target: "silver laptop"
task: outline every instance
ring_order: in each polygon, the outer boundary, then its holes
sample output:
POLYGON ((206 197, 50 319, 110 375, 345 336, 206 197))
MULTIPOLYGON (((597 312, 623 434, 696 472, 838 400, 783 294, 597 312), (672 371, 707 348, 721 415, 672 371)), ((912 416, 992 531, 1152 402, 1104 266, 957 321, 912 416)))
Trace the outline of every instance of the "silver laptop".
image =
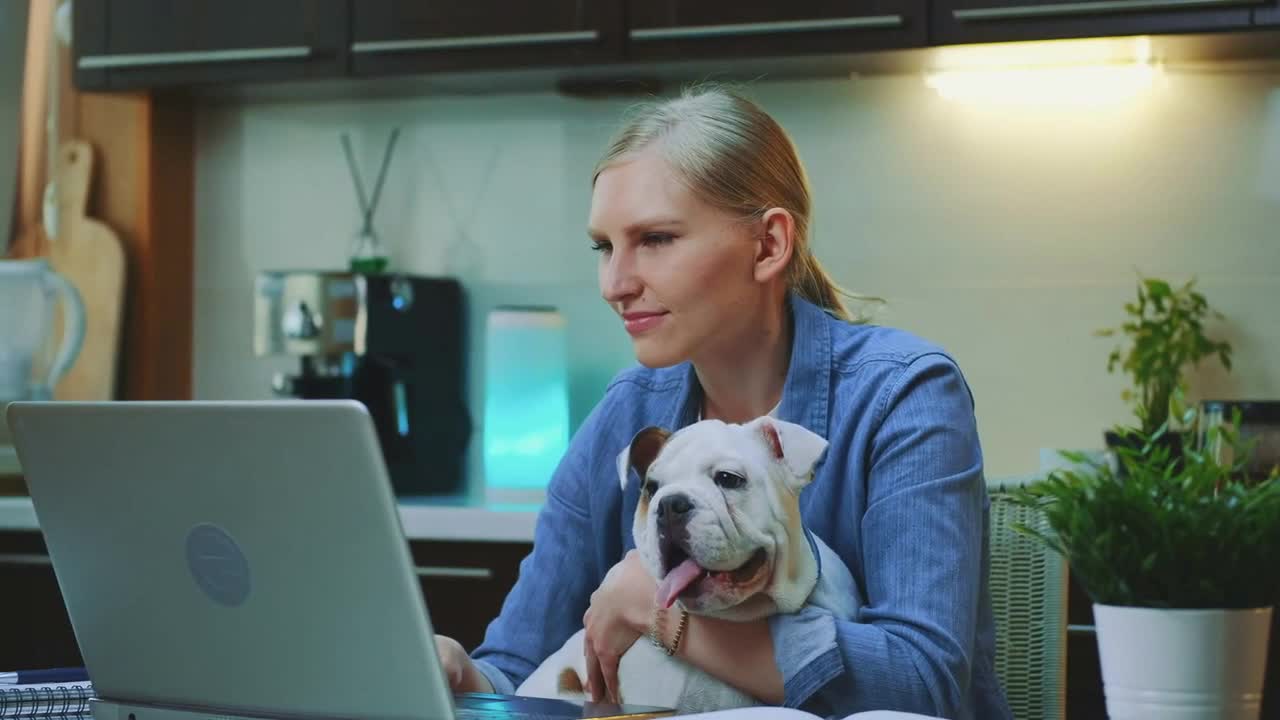
POLYGON ((91 703, 95 720, 163 720, 200 717, 334 718, 605 717, 667 714, 663 710, 484 695, 452 696, 438 663, 430 620, 415 575, 372 422, 362 405, 349 401, 271 401, 265 402, 12 403, 7 416, 38 520, 97 699, 91 703))

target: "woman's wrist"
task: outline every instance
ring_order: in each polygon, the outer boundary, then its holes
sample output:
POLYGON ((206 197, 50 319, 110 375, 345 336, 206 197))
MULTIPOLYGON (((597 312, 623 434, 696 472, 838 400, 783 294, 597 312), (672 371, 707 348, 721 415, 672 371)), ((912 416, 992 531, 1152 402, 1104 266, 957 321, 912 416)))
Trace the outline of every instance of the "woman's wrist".
POLYGON ((647 635, 651 630, 656 619, 663 611, 655 602, 649 602, 634 608, 633 612, 629 613, 626 621, 631 630, 641 635, 647 635))
POLYGON ((653 644, 661 649, 669 655, 674 655, 678 653, 688 629, 689 615, 683 608, 667 610, 655 608, 651 622, 646 632, 653 644))
POLYGON ((472 692, 485 693, 493 694, 495 690, 492 683, 473 661, 468 656, 464 673, 466 677, 464 685, 472 692))

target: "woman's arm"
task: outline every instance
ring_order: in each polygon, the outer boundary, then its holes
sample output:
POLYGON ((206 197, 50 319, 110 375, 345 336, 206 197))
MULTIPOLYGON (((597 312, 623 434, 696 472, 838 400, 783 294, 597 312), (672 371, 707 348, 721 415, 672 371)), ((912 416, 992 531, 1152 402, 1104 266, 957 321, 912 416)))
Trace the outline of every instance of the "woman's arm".
POLYGON ((607 415, 606 401, 602 401, 584 421, 554 473, 537 520, 532 553, 521 562, 517 582, 507 596, 498 617, 487 628, 483 643, 471 654, 476 667, 496 692, 510 694, 580 626, 581 615, 600 578, 593 554, 583 550, 597 545, 589 514, 591 445, 601 433, 602 418, 607 415))
MULTIPOLYGON (((690 615, 677 655, 711 675, 769 705, 781 705, 784 699, 783 677, 775 660, 775 653, 768 620, 736 622, 701 616, 690 615)), ((664 641, 669 648, 674 640, 676 613, 668 611, 668 620, 665 624, 664 641)))
MULTIPOLYGON (((850 520, 849 527, 860 527, 866 601, 855 622, 841 621, 822 609, 807 607, 797 614, 773 616, 770 621, 777 662, 784 678, 785 704, 829 715, 844 716, 867 709, 887 709, 958 718, 970 718, 971 676, 979 645, 977 632, 984 581, 985 480, 971 397, 958 368, 945 356, 929 353, 900 368, 882 393, 878 422, 868 457, 866 509, 859 525, 850 520)), ((828 462, 845 462, 840 472, 851 472, 856 463, 851 458, 830 458, 828 462)))
POLYGON ((783 679, 775 660, 768 621, 735 622, 689 614, 683 633, 678 628, 681 611, 677 608, 659 611, 656 602, 657 584, 645 568, 638 552, 632 549, 609 573, 591 600, 585 623, 587 631, 586 646, 589 673, 588 688, 595 701, 616 700, 618 660, 634 642, 650 642, 645 637, 654 626, 657 613, 664 614, 657 628, 665 648, 677 646, 677 656, 715 677, 769 704, 781 704, 783 697, 783 679))
MULTIPOLYGON (((970 677, 977 646, 977 627, 983 578, 985 494, 980 449, 968 390, 955 365, 942 356, 930 354, 903 368, 886 389, 870 462, 867 509, 860 523, 867 603, 855 621, 843 620, 816 606, 750 624, 690 617, 680 654, 697 667, 767 703, 800 707, 824 716, 846 716, 858 711, 886 709, 957 718, 969 718, 970 677)), ((848 528, 860 527, 851 517, 848 528)))

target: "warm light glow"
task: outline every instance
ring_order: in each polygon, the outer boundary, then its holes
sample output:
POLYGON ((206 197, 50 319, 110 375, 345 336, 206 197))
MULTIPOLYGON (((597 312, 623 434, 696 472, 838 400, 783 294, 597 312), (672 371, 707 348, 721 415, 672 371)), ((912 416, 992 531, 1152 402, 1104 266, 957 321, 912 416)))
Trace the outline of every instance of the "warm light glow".
POLYGON ((944 48, 938 63, 939 71, 926 75, 926 84, 946 99, 990 105, 1010 105, 1024 107, 1090 108, 1116 105, 1139 95, 1151 87, 1163 74, 1163 68, 1152 60, 1151 40, 1146 37, 1005 44, 944 48))
POLYGON ((1151 38, 1146 36, 1077 39, 949 46, 938 48, 934 68, 941 71, 1070 66, 1146 62, 1151 60, 1151 38))
POLYGON ((948 72, 933 74, 926 79, 927 84, 948 100, 1037 107, 1097 107, 1114 105, 1138 95, 1151 86, 1161 71, 1158 67, 1145 65, 1124 66, 1087 66, 1066 68, 948 72))

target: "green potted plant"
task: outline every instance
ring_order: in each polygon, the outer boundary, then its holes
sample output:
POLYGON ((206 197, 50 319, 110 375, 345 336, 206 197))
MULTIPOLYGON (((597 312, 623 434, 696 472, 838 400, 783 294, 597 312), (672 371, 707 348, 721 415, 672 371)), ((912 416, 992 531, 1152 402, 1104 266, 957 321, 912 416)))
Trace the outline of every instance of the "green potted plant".
POLYGON ((1116 464, 1082 453, 1062 453, 1073 465, 1050 472, 1044 479, 1014 494, 1014 501, 1042 510, 1049 530, 1018 527, 1064 557, 1074 577, 1092 600, 1108 713, 1111 718, 1258 718, 1272 610, 1280 594, 1280 471, 1250 476, 1246 471, 1254 443, 1240 441, 1239 418, 1204 428, 1194 409, 1176 420, 1188 428, 1188 442, 1174 449, 1159 441, 1169 430, 1168 420, 1149 434, 1134 428, 1116 428, 1128 442, 1113 448, 1116 464))
MULTIPOLYGON (((1232 348, 1228 342, 1213 340, 1205 335, 1205 321, 1211 318, 1222 318, 1221 313, 1211 309, 1204 295, 1195 290, 1195 278, 1176 288, 1166 280, 1139 276, 1136 301, 1124 304, 1128 318, 1119 328, 1107 328, 1096 331, 1097 335, 1107 337, 1122 335, 1128 340, 1128 347, 1118 346, 1109 355, 1107 367, 1109 373, 1119 369, 1129 375, 1133 386, 1124 390, 1121 397, 1133 404, 1141 434, 1149 438, 1155 436, 1159 428, 1168 428, 1160 436, 1176 455, 1182 437, 1181 428, 1170 425, 1171 410, 1175 419, 1181 415, 1181 401, 1187 392, 1186 369, 1213 355, 1230 371, 1232 348)), ((1120 433, 1105 433, 1108 448, 1126 441, 1120 433)))

